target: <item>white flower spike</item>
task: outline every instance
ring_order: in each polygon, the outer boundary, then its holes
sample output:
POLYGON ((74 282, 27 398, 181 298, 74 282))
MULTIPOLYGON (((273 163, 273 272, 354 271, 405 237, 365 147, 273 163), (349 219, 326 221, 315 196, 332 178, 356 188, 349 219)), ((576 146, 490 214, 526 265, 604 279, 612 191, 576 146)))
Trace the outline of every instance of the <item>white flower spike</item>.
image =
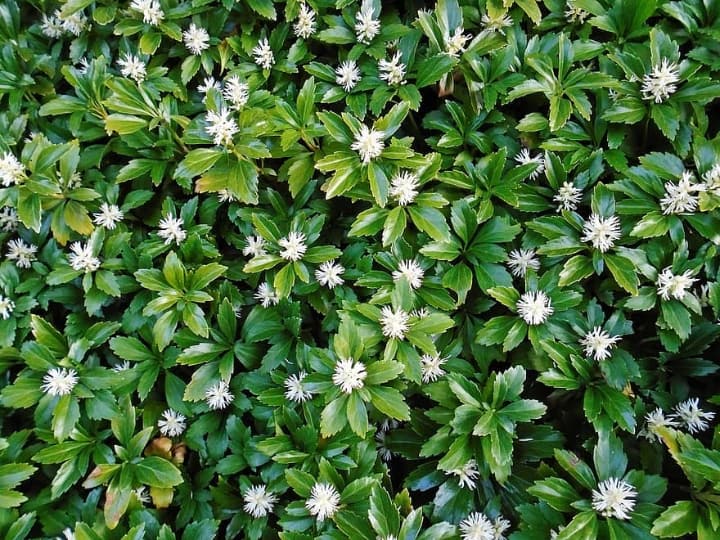
POLYGON ((627 520, 631 518, 630 514, 634 509, 636 503, 637 491, 631 484, 614 477, 612 477, 599 483, 596 490, 592 490, 592 507, 601 515, 605 517, 610 517, 622 520, 627 520))
POLYGON ((311 491, 310 498, 306 501, 305 506, 309 510, 310 514, 316 517, 318 521, 322 521, 328 518, 332 518, 339 508, 340 502, 340 495, 336 488, 331 484, 323 482, 316 482, 313 486, 311 491))

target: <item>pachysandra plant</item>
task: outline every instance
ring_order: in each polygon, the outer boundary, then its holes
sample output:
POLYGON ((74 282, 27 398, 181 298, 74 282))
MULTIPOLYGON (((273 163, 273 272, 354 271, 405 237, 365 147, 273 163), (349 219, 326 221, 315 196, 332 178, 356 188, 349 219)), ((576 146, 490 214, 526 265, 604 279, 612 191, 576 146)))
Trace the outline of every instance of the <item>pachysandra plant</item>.
POLYGON ((594 0, 441 0, 411 4, 373 0, 102 0, 3 1, 0 5, 0 536, 8 538, 158 539, 513 540, 720 537, 717 354, 720 331, 720 137, 716 111, 720 90, 716 1, 594 0))

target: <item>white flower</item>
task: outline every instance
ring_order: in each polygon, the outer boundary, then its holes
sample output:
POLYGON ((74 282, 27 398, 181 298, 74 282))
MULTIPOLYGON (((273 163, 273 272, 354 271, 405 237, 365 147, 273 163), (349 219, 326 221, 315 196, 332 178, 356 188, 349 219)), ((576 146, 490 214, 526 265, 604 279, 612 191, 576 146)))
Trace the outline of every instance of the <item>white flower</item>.
POLYGON ((414 260, 401 260, 398 265, 398 270, 392 272, 393 280, 397 282, 402 278, 405 277, 410 287, 414 289, 421 287, 424 276, 424 269, 414 260))
POLYGON ((256 64, 264 69, 270 69, 275 62, 274 55, 267 38, 262 38, 253 49, 252 52, 256 64))
POLYGON ((243 496, 244 504, 243 509, 254 518, 259 518, 267 516, 272 510, 277 499, 275 495, 267 491, 266 485, 262 484, 258 485, 254 485, 244 491, 243 496))
POLYGON ((71 253, 68 257, 69 262, 73 269, 78 271, 91 272, 96 271, 99 267, 101 263, 99 259, 93 255, 91 247, 89 243, 84 246, 79 242, 73 242, 70 246, 71 253))
POLYGON ((88 27, 88 22, 87 18, 82 11, 77 11, 67 16, 63 16, 61 10, 56 10, 54 14, 61 24, 63 31, 64 31, 77 37, 88 27))
POLYGON ((261 301, 263 307, 267 308, 271 305, 275 305, 279 303, 279 298, 268 282, 264 282, 259 285, 257 292, 254 294, 254 298, 261 301))
POLYGON ((131 365, 129 361, 125 360, 122 362, 114 365, 111 369, 113 372, 118 373, 131 369, 131 365))
POLYGON ((516 304, 517 311, 521 318, 529 325, 536 325, 543 324, 554 311, 552 307, 550 298, 542 291, 531 291, 523 294, 516 304))
POLYGON ((144 23, 156 26, 164 19, 164 13, 161 8, 160 3, 156 0, 133 0, 130 6, 130 8, 142 13, 144 23))
POLYGON ((44 392, 53 396, 60 396, 69 394, 78 382, 77 372, 73 369, 56 368, 52 368, 43 376, 43 383, 40 388, 44 392))
POLYGON ((249 85, 246 83, 241 81, 238 75, 234 75, 224 82, 223 97, 234 105, 237 110, 239 110, 249 101, 249 85))
POLYGON ((426 307, 428 306, 423 306, 418 309, 413 309, 410 313, 410 317, 415 317, 418 319, 422 319, 430 315, 430 310, 426 307))
POLYGON ((493 540, 505 540, 504 532, 510 527, 510 522, 502 517, 503 516, 498 516, 493 523, 494 535, 493 540))
POLYGON ((397 198, 398 204, 401 206, 405 206, 413 202, 418 194, 419 179, 417 175, 409 171, 399 171, 392 177, 389 192, 390 196, 397 198))
POLYGON ((135 495, 139 502, 143 504, 146 504, 150 502, 150 498, 148 494, 145 486, 140 486, 134 490, 135 495))
POLYGON ((691 278, 692 274, 690 270, 686 270, 683 274, 677 275, 673 274, 671 267, 667 267, 658 275, 657 286, 657 292, 663 300, 669 300, 671 296, 675 299, 682 300, 687 293, 688 289, 692 286, 694 282, 699 281, 695 278, 691 278))
POLYGON ((375 439, 377 443, 376 448, 377 453, 383 461, 387 462, 392 459, 392 453, 386 445, 386 433, 382 431, 378 431, 375 435, 375 439))
POLYGON ((466 518, 460 522, 459 526, 463 540, 494 540, 495 536, 495 529, 492 523, 483 513, 477 512, 473 512, 466 518))
POLYGON ((120 222, 124 218, 124 214, 116 204, 109 205, 106 203, 102 203, 99 212, 95 213, 93 219, 94 223, 107 229, 112 230, 116 228, 116 224, 120 222))
POLYGON ((300 4, 300 11, 297 19, 294 25, 294 31, 296 36, 305 39, 307 39, 315 33, 316 27, 315 12, 303 2, 300 4))
POLYGON ((117 61, 119 67, 123 76, 131 78, 139 83, 145 79, 146 75, 146 66, 139 56, 131 55, 133 54, 124 53, 123 57, 117 61))
POLYGON ((90 68, 90 63, 87 58, 88 57, 82 57, 79 62, 78 61, 79 66, 75 67, 78 73, 85 76, 90 68))
POLYGON ((644 75, 641 91, 644 100, 652 100, 656 103, 661 103, 669 98, 669 96, 677 90, 677 84, 680 79, 678 64, 674 62, 670 62, 667 58, 663 58, 660 65, 655 64, 650 73, 644 75))
POLYGON ((706 412, 699 408, 699 398, 691 398, 675 406, 675 416, 687 426, 688 430, 691 434, 706 430, 709 426, 708 421, 712 421, 716 413, 710 412, 706 412))
POLYGON ((566 20, 571 24, 577 23, 579 24, 583 24, 586 18, 589 17, 590 13, 576 6, 572 0, 568 0, 566 9, 564 13, 566 20))
POLYGON ((327 261, 321 264, 318 269, 315 270, 315 276, 320 285, 333 289, 336 286, 341 285, 345 282, 341 276, 345 269, 343 266, 333 261, 327 261))
POLYGON ((185 421, 186 421, 185 416, 171 409, 167 409, 162 414, 162 418, 158 420, 157 424, 163 436, 177 437, 182 434, 186 427, 185 421))
POLYGON ((436 355, 423 354, 420 359, 421 363, 422 378, 422 382, 428 384, 426 383, 434 382, 444 375, 445 371, 442 369, 442 365, 446 362, 446 359, 436 355))
POLYGON ((16 230, 18 225, 19 221, 16 210, 11 207, 3 207, 0 211, 0 229, 4 232, 12 232, 16 230))
POLYGON ((646 414, 645 418, 646 422, 646 428, 640 433, 650 440, 660 441, 661 437, 657 431, 661 428, 676 428, 679 424, 671 417, 666 417, 661 408, 656 408, 653 412, 646 414))
POLYGON ((612 476, 599 484, 598 489, 592 491, 592 507, 601 515, 605 517, 612 517, 623 520, 630 519, 630 512, 634 510, 637 492, 633 486, 626 482, 612 476))
POLYGON ((356 15, 356 19, 355 30, 357 39, 359 43, 368 44, 380 33, 380 21, 374 17, 373 6, 372 0, 362 0, 361 8, 356 15))
POLYGON ((316 516, 319 521, 330 518, 335 514, 339 507, 340 501, 340 495, 335 487, 331 484, 323 482, 319 483, 316 482, 313 486, 310 497, 305 504, 311 515, 316 516))
POLYGON ((705 190, 711 191, 716 195, 720 195, 720 163, 715 163, 710 170, 703 174, 703 179, 705 182, 705 190))
POLYGON ((200 55, 205 50, 209 48, 209 43, 210 37, 206 29, 195 25, 195 23, 191 23, 188 29, 183 32, 183 37, 186 48, 194 55, 200 55))
POLYGON ((530 175, 530 179, 535 179, 545 171, 546 166, 544 157, 541 153, 535 156, 531 156, 530 151, 526 148, 522 148, 518 154, 513 159, 521 165, 532 163, 536 164, 536 168, 530 175))
POLYGON ((561 187, 558 190, 557 194, 553 196, 553 200, 558 203, 557 211, 565 210, 570 211, 576 210, 577 206, 580 202, 582 198, 582 190, 575 187, 573 183, 565 181, 561 187))
POLYGON ((238 126, 235 120, 230 117, 230 111, 224 107, 220 107, 219 111, 208 111, 205 118, 207 125, 205 128, 206 132, 214 137, 214 144, 219 145, 227 145, 232 143, 232 138, 239 130, 238 126))
POLYGON ((158 227, 159 227, 158 236, 164 239, 164 244, 168 245, 174 242, 178 245, 185 240, 187 234, 183 227, 184 224, 182 218, 176 218, 170 214, 168 214, 160 220, 158 227))
POLYGON ((536 271, 540 268, 540 263, 536 256, 535 250, 531 249, 529 250, 522 249, 518 250, 512 250, 509 254, 508 266, 509 266, 513 275, 517 277, 524 277, 529 269, 536 271))
POLYGON ((11 315, 15 307, 15 303, 10 298, 4 297, 0 294, 0 316, 3 320, 7 320, 11 315))
POLYGON ((303 381, 307 374, 305 371, 301 371, 297 374, 291 374, 285 379, 284 384, 286 390, 284 394, 287 399, 293 402, 300 403, 311 399, 312 393, 306 390, 303 386, 303 381))
POLYGON ((26 178, 25 169, 22 163, 10 152, 5 152, 0 159, 0 181, 4 187, 7 187, 18 184, 26 178))
POLYGON ((685 170, 677 184, 670 182, 665 182, 665 192, 664 197, 659 201, 664 215, 683 213, 693 213, 697 209, 698 203, 698 192, 705 191, 706 187, 704 184, 697 184, 693 183, 693 174, 685 170))
POLYGON ((220 380, 205 391, 205 399, 207 404, 210 409, 215 410, 223 409, 229 406, 234 399, 234 395, 229 390, 228 382, 220 380))
POLYGON ((279 239, 278 244, 284 249, 280 251, 280 255, 283 259, 291 261, 297 261, 301 259, 307 250, 306 237, 304 233, 295 231, 291 231, 286 237, 279 239))
POLYGON ((355 61, 353 60, 345 60, 335 69, 336 77, 336 83, 344 88, 345 92, 350 92, 357 84, 361 78, 360 72, 355 61))
POLYGON ((379 430, 382 432, 387 432, 394 429, 399 428, 400 422, 394 419, 386 417, 381 422, 379 425, 379 430))
POLYGON ((53 39, 60 38, 63 34, 64 29, 61 21, 54 15, 50 16, 43 14, 41 29, 42 33, 48 37, 53 39))
POLYGON ((27 244, 21 239, 13 239, 8 242, 7 260, 15 261, 15 265, 19 268, 30 268, 32 263, 36 258, 35 254, 38 248, 32 244, 27 244))
POLYGON ((73 531, 68 527, 69 528, 65 528, 62 532, 63 536, 63 538, 58 537, 58 540, 76 540, 76 537, 73 531))
POLYGON ((266 242, 262 237, 258 235, 259 236, 250 236, 246 237, 246 245, 242 251, 244 255, 249 256, 259 256, 267 254, 265 249, 266 242))
POLYGON ((402 56, 400 52, 396 52, 391 60, 379 60, 378 67, 380 72, 379 76, 381 80, 385 80, 390 85, 396 86, 404 83, 406 67, 400 60, 402 56))
POLYGON ((481 20, 482 23, 489 32, 498 32, 503 35, 505 35, 504 28, 513 26, 513 20, 505 13, 502 14, 496 17, 492 17, 487 13, 482 15, 481 20))
POLYGON ((361 389, 364 385, 364 380, 367 375, 365 366, 361 361, 354 362, 352 358, 337 361, 332 378, 332 380, 335 385, 341 388, 342 392, 349 394, 355 389, 361 389))
POLYGON ((409 320, 409 316, 403 309, 398 309, 395 311, 389 306, 384 306, 381 311, 382 315, 380 321, 382 325, 382 333, 387 337, 392 338, 396 338, 400 340, 404 339, 405 335, 409 328, 408 322, 409 320))
POLYGON ((205 94, 211 89, 214 89, 218 91, 222 89, 220 82, 215 80, 212 76, 205 77, 202 84, 198 86, 198 92, 205 94))
POLYGON ((592 330, 586 333, 579 343, 583 346, 586 357, 591 357, 598 361, 603 361, 609 358, 612 354, 610 351, 621 338, 618 336, 611 336, 599 326, 595 326, 592 330))
POLYGON ((350 148, 358 152, 363 162, 367 164, 372 160, 380 156, 384 148, 384 140, 385 132, 369 128, 363 124, 360 130, 350 148))
POLYGON ((217 195, 219 202, 232 202, 237 201, 237 198, 231 193, 229 189, 223 188, 217 192, 217 195))
POLYGON ((583 226, 583 231, 584 235, 580 240, 591 242, 594 248, 600 250, 603 254, 613 247, 616 240, 620 239, 622 235, 621 231, 619 217, 613 216, 606 218, 593 213, 588 220, 586 220, 583 226))
POLYGON ((460 487, 472 490, 476 488, 476 481, 479 476, 479 472, 477 468, 477 463, 475 459, 471 459, 460 468, 448 471, 446 474, 451 474, 457 476, 460 487))
POLYGON ((465 51, 465 43, 473 37, 469 34, 463 34, 464 30, 462 27, 457 27, 453 35, 448 37, 446 41, 447 48, 447 52, 450 56, 457 57, 463 52, 465 51))

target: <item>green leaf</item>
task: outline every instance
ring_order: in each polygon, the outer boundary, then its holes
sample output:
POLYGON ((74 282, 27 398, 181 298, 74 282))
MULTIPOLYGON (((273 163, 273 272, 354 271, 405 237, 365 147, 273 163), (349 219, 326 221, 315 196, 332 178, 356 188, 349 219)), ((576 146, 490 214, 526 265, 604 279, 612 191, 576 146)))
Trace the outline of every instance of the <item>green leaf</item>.
POLYGON ((678 538, 696 531, 697 523, 699 517, 695 503, 687 500, 678 502, 668 508, 654 521, 653 526, 650 532, 654 535, 661 538, 678 538))
POLYGON ((674 141, 680 126, 679 115, 676 109, 669 104, 652 104, 650 108, 651 110, 651 117, 658 127, 667 138, 674 141))
POLYGON ((445 74, 450 72, 457 63, 457 59, 447 54, 442 53, 426 58, 417 63, 417 72, 415 84, 419 89, 439 81, 445 74))
POLYGON ((153 327, 153 337, 159 350, 164 350, 169 345, 173 338, 179 321, 179 314, 174 310, 165 313, 157 320, 153 327))
POLYGON ((391 499, 387 491, 381 486, 375 485, 369 498, 370 505, 368 516, 372 527, 379 537, 387 538, 391 534, 395 533, 400 525, 400 516, 397 508, 391 499))
POLYGON ((648 238, 662 236, 666 234, 669 229, 669 221, 667 217, 658 212, 649 212, 635 225, 630 233, 631 236, 642 238, 648 238))
POLYGON ((402 395, 397 389, 378 386, 368 387, 372 403, 380 412, 389 417, 397 420, 406 421, 410 419, 410 410, 404 400, 402 395))
POLYGON ((567 122, 572 112, 572 105, 569 100, 555 96, 550 97, 550 114, 549 118, 550 122, 549 127, 552 132, 557 131, 563 127, 567 122))
POLYGON ((439 242, 447 240, 450 235, 450 231, 444 216, 439 210, 429 207, 410 206, 407 209, 413 222, 418 229, 426 233, 435 240, 439 242))
POLYGON ((312 475, 294 468, 289 468, 285 470, 285 478, 289 486, 293 488, 297 495, 303 498, 308 498, 315 483, 315 479, 312 475))
POLYGON ((572 504, 581 498, 575 489, 566 481, 560 478, 552 477, 537 481, 527 489, 528 493, 547 503, 551 507, 562 512, 568 512, 572 511, 572 504))
POLYGON ((10 464, 0 465, 0 490, 9 489, 16 487, 19 484, 30 477, 38 469, 31 465, 23 463, 12 463, 10 464))
POLYGON ((383 246, 388 246, 394 243, 405 231, 407 223, 406 213, 403 207, 398 206, 394 208, 388 213, 384 224, 382 238, 383 246))
POLYGON ((599 525, 596 513, 592 510, 588 510, 577 514, 566 527, 561 530, 555 540, 597 540, 599 525))
POLYGON ((383 132, 386 139, 393 135, 400 127, 402 123, 409 113, 409 103, 402 101, 394 105, 386 115, 378 119, 374 124, 374 128, 383 132))
POLYGON ((639 280, 635 266, 631 260, 620 255, 606 253, 603 258, 608 268, 619 286, 634 296, 638 295, 639 280))
POLYGON ((133 494, 133 490, 129 488, 119 487, 118 482, 114 481, 108 487, 105 495, 104 514, 106 525, 111 530, 116 528, 120 520, 127 510, 131 498, 133 494))
POLYGON ((56 439, 61 442, 68 438, 80 418, 80 410, 77 398, 70 394, 61 396, 60 397, 53 411, 53 418, 52 422, 53 434, 56 439))
POLYGON ((502 304, 510 309, 515 310, 517 303, 520 299, 520 295, 517 290, 512 287, 494 287, 486 291, 489 295, 502 304))
POLYGON ((594 270, 591 258, 583 255, 575 255, 568 260, 563 266, 559 276, 558 286, 563 287, 573 284, 586 278, 593 274, 594 270))
POLYGON ((472 287, 473 275, 469 267, 465 263, 461 263, 452 266, 442 277, 442 285, 456 292, 458 296, 458 305, 464 304, 468 293, 472 287))
POLYGON ((343 394, 326 405, 321 414, 320 425, 321 431, 324 437, 330 437, 343 429, 347 423, 346 409, 347 397, 343 394))
POLYGON ((356 391, 349 394, 347 401, 347 419, 352 431, 359 436, 364 438, 369 428, 368 421, 367 410, 363 401, 356 391))
POLYGON ((572 452, 556 448, 554 451, 555 458, 564 470, 569 474, 582 486, 589 490, 594 489, 596 485, 596 480, 591 468, 585 462, 581 460, 572 452))
MULTIPOLYGON (((210 169, 218 160, 226 154, 219 150, 212 148, 200 148, 191 150, 180 163, 173 173, 173 178, 185 178, 190 179, 203 173, 210 169)), ((193 56, 188 57, 193 59, 193 56)))
POLYGON ((99 270, 95 275, 95 284, 97 288, 109 295, 115 297, 121 297, 121 292, 119 284, 113 273, 106 270, 99 270))
POLYGON ((263 17, 275 21, 277 17, 277 14, 273 4, 272 0, 247 0, 248 6, 254 11, 263 17))
POLYGON ((183 478, 181 472, 173 463, 166 459, 156 456, 151 456, 142 459, 134 465, 135 475, 138 482, 152 487, 165 488, 169 488, 183 483, 183 478))
POLYGON ((661 311, 663 320, 677 333, 681 340, 686 340, 689 336, 691 331, 692 325, 690 314, 684 305, 676 300, 672 299, 667 301, 661 301, 661 311))
POLYGON ((602 396, 602 405, 608 416, 622 428, 630 433, 634 433, 636 424, 634 411, 629 398, 620 391, 606 386, 598 386, 597 389, 602 396))
POLYGON ((146 127, 147 125, 147 121, 136 116, 116 113, 108 115, 105 119, 105 127, 108 132, 116 132, 120 135, 130 135, 146 127))

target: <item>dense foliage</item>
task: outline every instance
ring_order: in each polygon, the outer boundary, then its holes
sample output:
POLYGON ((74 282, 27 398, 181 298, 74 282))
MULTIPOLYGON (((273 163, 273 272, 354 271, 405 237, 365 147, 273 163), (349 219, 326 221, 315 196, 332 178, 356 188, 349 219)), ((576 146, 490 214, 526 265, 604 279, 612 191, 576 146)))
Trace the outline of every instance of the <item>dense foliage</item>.
POLYGON ((720 432, 715 425, 720 303, 720 122, 720 0, 438 0, 437 4, 372 0, 2 0, 0 12, 0 535, 10 539, 35 538, 203 540, 213 538, 489 540, 720 538, 720 432))

